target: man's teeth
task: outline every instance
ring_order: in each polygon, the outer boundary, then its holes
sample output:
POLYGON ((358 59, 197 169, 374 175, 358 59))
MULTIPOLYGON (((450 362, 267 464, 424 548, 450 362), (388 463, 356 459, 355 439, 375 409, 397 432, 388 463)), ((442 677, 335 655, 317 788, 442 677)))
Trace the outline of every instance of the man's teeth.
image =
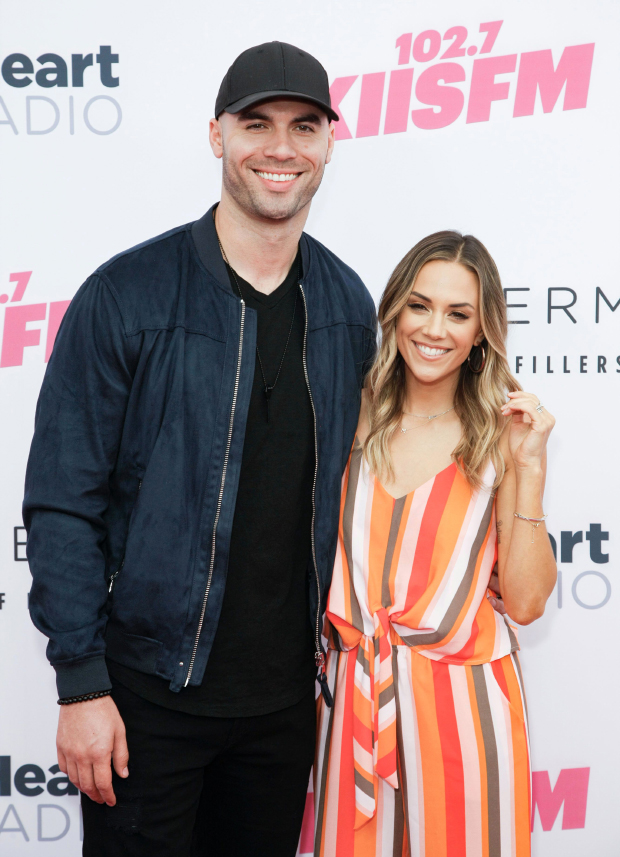
POLYGON ((429 347, 415 342, 417 348, 423 353, 428 356, 437 356, 445 354, 450 349, 442 349, 429 347))
POLYGON ((256 174, 263 178, 274 181, 291 181, 297 178, 299 174, 276 174, 259 171, 257 169, 256 174))

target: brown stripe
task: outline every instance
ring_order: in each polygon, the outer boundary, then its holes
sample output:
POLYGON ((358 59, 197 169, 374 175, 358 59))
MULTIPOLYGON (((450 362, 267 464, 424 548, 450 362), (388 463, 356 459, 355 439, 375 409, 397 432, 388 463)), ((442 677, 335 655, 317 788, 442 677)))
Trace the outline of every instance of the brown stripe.
POLYGON ((370 677, 370 665, 364 649, 359 644, 358 648, 358 652, 356 657, 356 661, 362 665, 365 674, 370 677))
POLYGON ((362 449, 357 440, 350 458, 348 484, 343 512, 343 536, 344 548, 349 571, 351 615, 351 625, 362 633, 364 629, 361 612, 354 587, 352 549, 352 528, 355 500, 362 459, 362 449))
POLYGON ((472 546, 467 568, 459 587, 441 622, 438 630, 429 634, 404 636, 400 638, 409 646, 431 645, 440 642, 449 634, 462 610, 470 592, 480 551, 488 532, 493 510, 493 497, 491 497, 484 514, 477 534, 472 546))
MULTIPOLYGON (((393 846, 392 857, 402 857, 403 853, 404 825, 403 790, 401 786, 401 788, 393 790, 394 796, 394 816, 393 839, 393 846)), ((402 781, 402 774, 399 767, 399 781, 402 781)))
MULTIPOLYGON (((392 666, 396 711, 397 744, 399 761, 398 769, 400 789, 395 792, 395 797, 400 796, 400 810, 404 816, 404 824, 406 828, 410 851, 412 849, 411 836, 409 825, 409 820, 407 786, 407 775, 406 771, 400 702, 399 698, 398 671, 397 649, 395 647, 392 652, 392 666)), ((397 841, 395 838, 394 847, 394 857, 401 857, 402 852, 397 850, 397 841)))
POLYGON ((513 630, 505 617, 504 616, 504 621, 507 628, 511 645, 511 653, 519 650, 519 645, 515 634, 513 630))
POLYGON ((471 667, 474 682, 478 711, 482 733, 485 753, 487 778, 488 834, 489 848, 488 857, 501 857, 501 828, 498 755, 495 734, 488 696, 485 674, 483 665, 476 665, 471 667))
POLYGON ((389 608, 392 604, 389 585, 390 571, 395 548, 404 508, 407 497, 402 497, 395 501, 393 509, 383 571, 382 584, 382 607, 389 608))
POLYGON ((395 694, 393 681, 387 688, 380 692, 379 697, 379 709, 380 709, 394 698, 395 694))
POLYGON ((374 799, 375 798, 374 789, 374 784, 368 780, 355 768, 354 774, 355 784, 356 788, 358 788, 368 796, 374 799))
MULTIPOLYGON (((335 704, 330 709, 322 703, 324 710, 326 709, 329 713, 329 719, 325 743, 323 750, 323 765, 321 775, 321 781, 319 787, 319 793, 314 795, 315 801, 316 823, 315 834, 314 857, 320 857, 325 807, 326 786, 329 764, 335 707, 335 704)), ((334 656, 336 660, 334 686, 332 694, 335 703, 336 696, 338 684, 340 653, 334 656)))

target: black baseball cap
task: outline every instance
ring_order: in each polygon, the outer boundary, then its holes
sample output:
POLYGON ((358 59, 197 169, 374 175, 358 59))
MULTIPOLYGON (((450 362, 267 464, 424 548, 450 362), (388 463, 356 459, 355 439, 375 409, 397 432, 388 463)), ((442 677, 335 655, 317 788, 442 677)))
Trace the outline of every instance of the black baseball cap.
POLYGON ((339 121, 339 116, 331 107, 328 78, 324 67, 310 54, 290 44, 272 41, 248 49, 239 55, 228 70, 221 84, 215 106, 215 116, 219 117, 222 112, 237 113, 256 103, 272 98, 285 97, 303 100, 315 104, 325 112, 330 120, 339 121))

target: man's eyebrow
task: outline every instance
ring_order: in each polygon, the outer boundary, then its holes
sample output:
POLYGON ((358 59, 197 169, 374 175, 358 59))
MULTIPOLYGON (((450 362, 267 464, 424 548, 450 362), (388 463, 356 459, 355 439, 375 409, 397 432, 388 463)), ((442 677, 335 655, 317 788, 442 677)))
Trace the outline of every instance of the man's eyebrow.
POLYGON ((237 114, 237 121, 241 122, 249 120, 257 120, 267 122, 271 121, 270 117, 263 113, 257 110, 250 109, 237 114))
MULTIPOLYGON (((475 307, 470 304, 471 303, 465 302, 455 303, 448 305, 452 308, 458 308, 467 306, 471 308, 471 309, 475 311, 475 307)), ((417 292, 413 291, 412 290, 411 295, 412 295, 422 299, 423 300, 432 303, 431 299, 417 292)))
MULTIPOLYGON (((237 115, 237 121, 242 122, 251 120, 256 121, 270 122, 274 119, 259 110, 253 109, 248 109, 247 111, 243 111, 237 115)), ((321 118, 316 112, 309 112, 294 118, 291 124, 300 124, 304 123, 321 124, 321 118)))
POLYGON ((293 124, 310 123, 317 124, 321 124, 321 119, 317 113, 311 112, 298 117, 293 120, 293 124))

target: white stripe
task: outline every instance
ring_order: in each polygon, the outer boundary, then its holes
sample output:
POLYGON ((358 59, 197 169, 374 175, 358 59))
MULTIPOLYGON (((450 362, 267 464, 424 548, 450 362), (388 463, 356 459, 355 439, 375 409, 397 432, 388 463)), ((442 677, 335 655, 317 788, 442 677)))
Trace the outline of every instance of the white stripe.
POLYGON ((425 508, 433 486, 434 480, 420 488, 414 493, 408 515, 406 520, 401 521, 401 530, 403 530, 403 537, 399 555, 394 586, 394 602, 390 610, 390 614, 402 612, 406 603, 407 593, 421 525, 425 508))
POLYGON ((417 717, 411 680, 411 659, 418 656, 406 647, 398 646, 397 651, 398 675, 398 687, 401 715, 401 726, 403 746, 403 755, 400 765, 405 769, 407 788, 407 804, 404 808, 407 817, 411 839, 410 847, 412 855, 416 857, 425 857, 425 829, 423 783, 421 758, 417 717))

